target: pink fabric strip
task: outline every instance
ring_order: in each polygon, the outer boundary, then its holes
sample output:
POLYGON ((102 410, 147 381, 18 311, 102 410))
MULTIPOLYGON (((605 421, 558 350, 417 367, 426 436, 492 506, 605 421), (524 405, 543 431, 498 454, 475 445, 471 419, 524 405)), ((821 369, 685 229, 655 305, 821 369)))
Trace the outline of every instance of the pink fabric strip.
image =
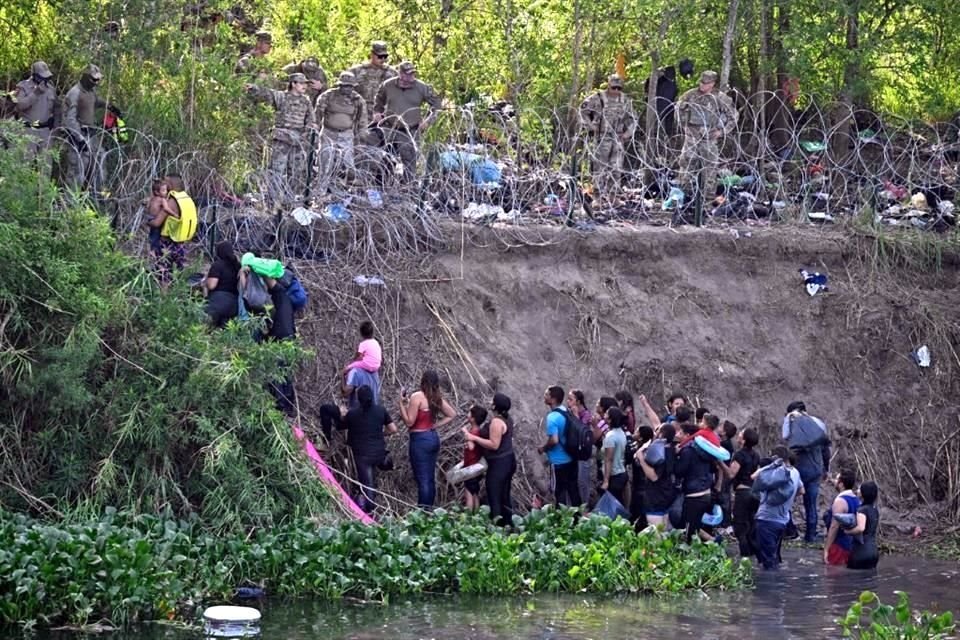
POLYGON ((321 479, 332 491, 335 497, 339 497, 344 504, 353 515, 364 524, 370 525, 375 524, 374 520, 357 505, 338 482, 331 471, 317 451, 315 447, 299 426, 293 426, 294 435, 301 442, 308 457, 313 463, 321 479))

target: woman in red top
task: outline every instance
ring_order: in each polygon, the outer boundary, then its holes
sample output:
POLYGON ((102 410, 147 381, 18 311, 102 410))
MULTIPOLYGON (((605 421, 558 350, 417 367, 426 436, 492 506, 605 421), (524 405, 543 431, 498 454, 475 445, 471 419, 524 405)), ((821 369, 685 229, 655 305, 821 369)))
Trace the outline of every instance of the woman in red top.
POLYGON ((404 391, 400 401, 400 412, 403 422, 409 427, 409 458, 417 485, 418 499, 418 506, 429 509, 433 507, 436 495, 435 473, 440 446, 440 439, 436 429, 449 423, 456 415, 455 409, 445 400, 441 391, 439 377, 436 372, 427 369, 421 378, 420 389, 407 398, 404 391))

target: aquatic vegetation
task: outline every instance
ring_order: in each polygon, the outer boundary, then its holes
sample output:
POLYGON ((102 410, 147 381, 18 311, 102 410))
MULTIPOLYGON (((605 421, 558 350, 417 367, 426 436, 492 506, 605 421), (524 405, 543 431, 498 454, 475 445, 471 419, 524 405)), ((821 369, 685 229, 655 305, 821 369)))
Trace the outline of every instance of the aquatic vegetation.
POLYGON ((908 595, 901 591, 896 592, 897 600, 896 605, 884 604, 874 592, 865 591, 848 610, 846 616, 839 622, 845 638, 853 638, 857 640, 943 640, 952 636, 955 626, 952 612, 937 614, 928 611, 916 612, 911 609, 908 595))
POLYGON ((419 512, 372 527, 353 522, 325 528, 301 521, 243 534, 213 534, 198 521, 108 512, 101 519, 75 523, 50 524, 0 512, 0 623, 30 625, 66 622, 77 625, 104 617, 116 625, 157 618, 194 617, 196 604, 230 599, 239 585, 258 585, 271 594, 337 599, 345 596, 384 600, 396 595, 444 593, 507 594, 538 592, 620 592, 677 593, 692 589, 728 589, 747 585, 751 578, 750 564, 733 560, 717 545, 696 543, 688 547, 679 537, 651 530, 636 534, 628 523, 599 517, 584 518, 572 510, 547 508, 515 519, 512 533, 491 526, 487 514, 437 510, 432 515, 419 512))

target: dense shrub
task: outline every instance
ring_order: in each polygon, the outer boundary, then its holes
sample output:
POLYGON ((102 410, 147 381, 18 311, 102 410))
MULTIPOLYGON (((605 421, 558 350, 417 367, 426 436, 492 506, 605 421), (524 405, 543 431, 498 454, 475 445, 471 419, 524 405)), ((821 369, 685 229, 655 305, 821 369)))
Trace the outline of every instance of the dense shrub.
POLYGON ((15 130, 6 135, 14 146, 0 152, 0 473, 0 502, 11 509, 48 513, 66 512, 85 506, 98 513, 106 505, 154 513, 169 507, 175 514, 199 513, 211 528, 238 528, 272 524, 282 518, 321 511, 326 496, 264 386, 301 362, 306 354, 294 344, 255 344, 250 325, 237 324, 224 331, 211 332, 205 325, 201 301, 182 280, 166 290, 159 287, 145 264, 118 251, 108 222, 90 209, 85 200, 61 195, 24 161, 15 130))
MULTIPOLYGON (((736 588, 749 582, 750 566, 727 557, 722 547, 710 544, 684 545, 677 536, 652 531, 636 534, 628 523, 600 518, 581 518, 575 511, 546 509, 515 520, 515 534, 490 526, 487 514, 437 511, 431 516, 420 512, 373 527, 351 522, 334 527, 321 527, 302 521, 246 534, 213 535, 196 521, 108 512, 103 518, 75 524, 46 524, 17 515, 0 514, 0 620, 7 623, 51 623, 65 620, 77 624, 104 616, 118 625, 145 618, 173 616, 179 604, 228 598, 240 584, 259 584, 270 593, 336 599, 347 595, 380 600, 394 595, 456 592, 506 595, 524 592, 624 592, 677 593, 689 589, 736 588)), ((195 611, 181 608, 189 617, 195 611)))

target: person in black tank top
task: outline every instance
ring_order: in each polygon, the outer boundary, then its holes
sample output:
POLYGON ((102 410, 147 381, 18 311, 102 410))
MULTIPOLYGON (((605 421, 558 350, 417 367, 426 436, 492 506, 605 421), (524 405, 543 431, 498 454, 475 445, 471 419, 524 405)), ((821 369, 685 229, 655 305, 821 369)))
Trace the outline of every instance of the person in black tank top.
POLYGON ((725 476, 731 480, 730 485, 734 491, 733 508, 733 522, 734 534, 737 539, 741 557, 751 557, 754 552, 752 540, 754 522, 759 503, 751 489, 753 482, 751 477, 759 466, 761 456, 754 450, 759 441, 758 432, 752 428, 747 428, 738 433, 736 437, 739 448, 735 453, 730 463, 721 466, 725 476))
POLYGON ((855 527, 846 532, 854 536, 853 547, 847 565, 848 569, 872 569, 877 566, 879 558, 879 551, 877 538, 880 516, 876 503, 878 495, 878 486, 874 481, 863 482, 860 488, 861 505, 857 512, 857 522, 855 527))
POLYGON ((465 431, 465 437, 479 446, 483 451, 488 464, 486 475, 486 491, 492 519, 495 523, 505 526, 512 524, 513 511, 511 493, 512 481, 517 465, 512 441, 514 425, 509 413, 512 403, 509 397, 501 393, 496 393, 492 401, 493 417, 489 423, 481 428, 479 436, 465 431))

